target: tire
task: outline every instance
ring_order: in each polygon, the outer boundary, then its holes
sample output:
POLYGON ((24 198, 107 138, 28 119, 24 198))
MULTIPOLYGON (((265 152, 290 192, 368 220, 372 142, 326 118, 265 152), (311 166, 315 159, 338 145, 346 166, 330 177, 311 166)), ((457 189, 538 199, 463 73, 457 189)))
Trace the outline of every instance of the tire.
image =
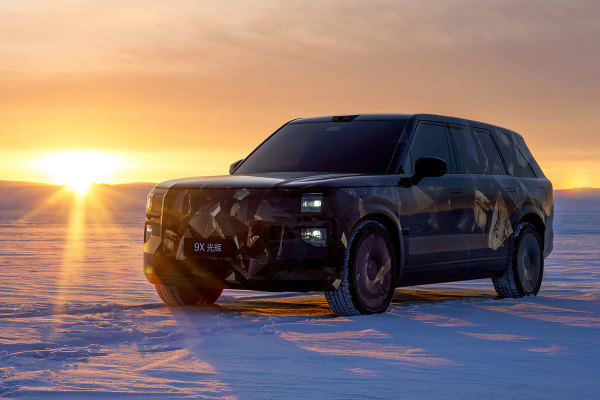
POLYGON ((518 224, 510 238, 506 269, 502 275, 492 278, 495 290, 500 298, 516 298, 531 295, 536 295, 540 288, 542 282, 544 265, 541 235, 531 223, 523 222, 518 224))
POLYGON ((325 291, 325 297, 332 311, 339 316, 350 316, 385 312, 389 306, 394 293, 396 277, 396 256, 389 233, 379 222, 367 220, 359 223, 353 230, 346 250, 341 281, 337 288, 325 291))
POLYGON ((207 305, 214 304, 221 294, 223 289, 209 288, 196 288, 167 285, 155 284, 156 290, 162 301, 168 306, 172 307, 198 305, 207 305))

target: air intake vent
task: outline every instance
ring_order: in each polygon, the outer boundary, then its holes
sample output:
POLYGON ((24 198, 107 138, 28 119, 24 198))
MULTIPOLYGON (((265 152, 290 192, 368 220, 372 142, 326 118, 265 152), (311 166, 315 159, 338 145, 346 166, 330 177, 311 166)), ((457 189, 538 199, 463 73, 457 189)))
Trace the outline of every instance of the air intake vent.
POLYGON ((332 122, 349 122, 359 116, 357 115, 343 115, 341 116, 333 116, 332 118, 332 122))

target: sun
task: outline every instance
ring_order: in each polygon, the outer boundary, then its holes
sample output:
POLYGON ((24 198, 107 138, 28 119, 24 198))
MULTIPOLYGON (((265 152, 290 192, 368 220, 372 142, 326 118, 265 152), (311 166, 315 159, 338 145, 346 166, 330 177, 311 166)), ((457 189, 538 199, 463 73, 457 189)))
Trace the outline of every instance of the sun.
POLYGON ((65 181, 66 186, 71 190, 78 194, 83 194, 88 191, 89 188, 93 182, 89 180, 84 177, 85 178, 74 178, 67 181, 65 181))
POLYGON ((68 151, 64 152, 56 152, 41 159, 36 163, 38 168, 43 168, 45 172, 51 175, 51 179, 54 184, 65 185, 74 192, 80 195, 85 194, 93 183, 106 183, 109 179, 111 173, 123 167, 122 160, 118 157, 105 152, 95 151, 68 151))

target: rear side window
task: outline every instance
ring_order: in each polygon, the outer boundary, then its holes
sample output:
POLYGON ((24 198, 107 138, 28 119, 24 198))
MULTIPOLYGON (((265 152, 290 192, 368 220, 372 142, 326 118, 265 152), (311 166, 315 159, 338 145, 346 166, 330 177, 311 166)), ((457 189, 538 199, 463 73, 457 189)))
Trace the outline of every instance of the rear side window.
POLYGON ((457 163, 458 173, 471 174, 480 174, 505 175, 506 171, 501 157, 489 131, 477 128, 471 128, 464 126, 450 126, 451 135, 455 143, 455 148, 457 159, 457 163))
POLYGON ((450 171, 450 156, 448 140, 445 126, 439 125, 420 123, 417 128, 414 137, 412 141, 407 155, 403 165, 403 173, 414 173, 414 166, 417 160, 422 157, 437 157, 443 159, 447 164, 450 171))
MULTIPOLYGON (((528 156, 521 151, 510 138, 508 134, 496 128, 495 135, 496 141, 498 144, 504 157, 509 173, 514 176, 519 177, 537 177, 527 159, 528 156)), ((522 145, 526 150, 527 148, 523 141, 522 145)), ((533 158, 527 150, 527 153, 531 159, 533 158)))

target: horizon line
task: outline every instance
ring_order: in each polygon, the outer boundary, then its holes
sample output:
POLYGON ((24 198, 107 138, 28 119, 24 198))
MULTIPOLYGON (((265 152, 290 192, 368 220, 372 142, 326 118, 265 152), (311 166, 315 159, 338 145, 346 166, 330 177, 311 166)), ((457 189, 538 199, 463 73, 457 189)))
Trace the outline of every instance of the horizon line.
MULTIPOLYGON (((92 185, 111 186, 127 185, 146 184, 151 184, 155 185, 161 182, 141 181, 132 181, 128 182, 113 183, 103 182, 92 182, 92 185)), ((59 184, 44 182, 20 180, 14 181, 12 180, 0 179, 0 183, 17 183, 30 184, 52 186, 60 187, 67 186, 66 184, 59 184)), ((582 186, 584 187, 555 188, 553 188, 553 191, 580 190, 590 189, 595 190, 600 190, 600 187, 582 186)))

